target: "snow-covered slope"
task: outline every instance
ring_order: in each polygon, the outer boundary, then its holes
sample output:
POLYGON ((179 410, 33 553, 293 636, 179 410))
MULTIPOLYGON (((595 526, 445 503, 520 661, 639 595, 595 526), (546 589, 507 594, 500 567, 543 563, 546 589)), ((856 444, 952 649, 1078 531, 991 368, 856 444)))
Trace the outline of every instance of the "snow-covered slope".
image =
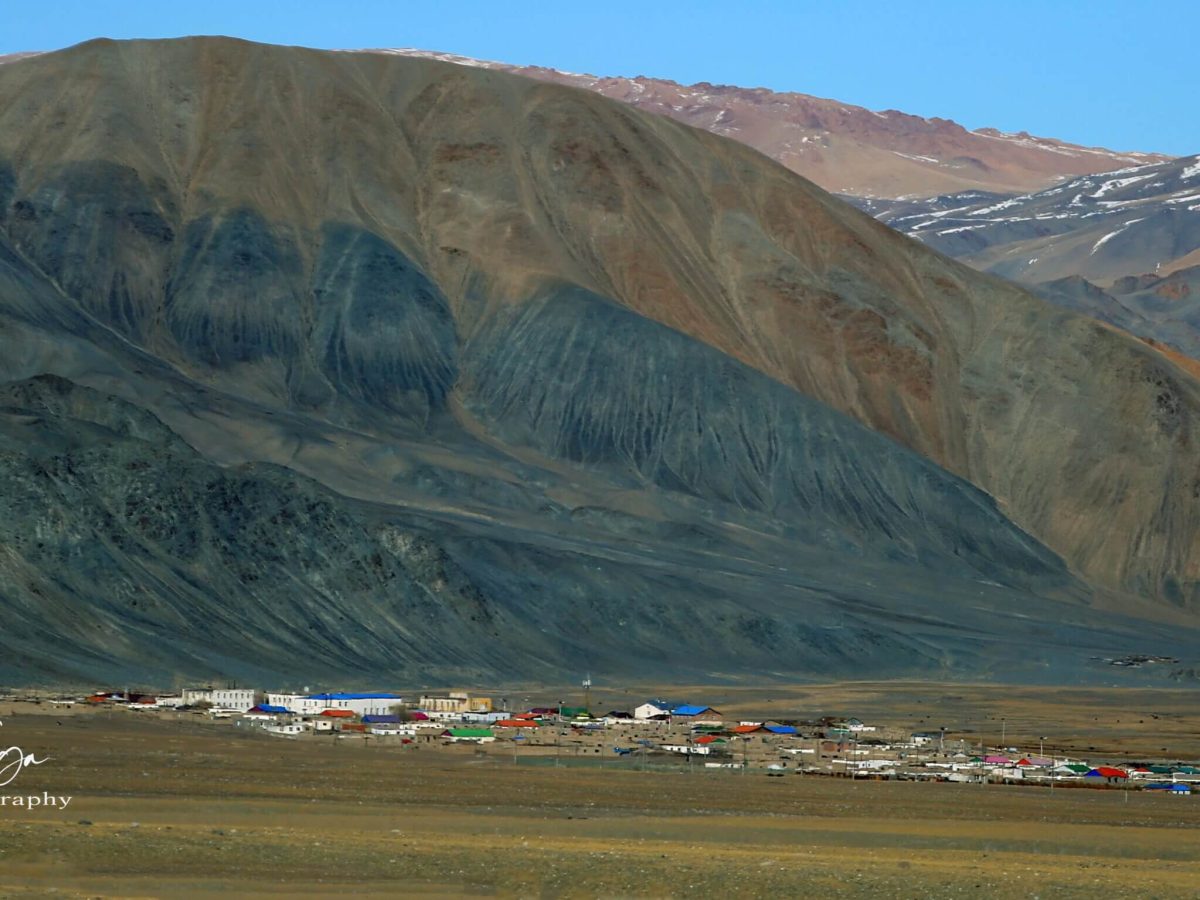
POLYGON ((924 200, 900 202, 858 201, 860 206, 892 226, 978 268, 1034 284, 1076 275, 1103 285, 1125 276, 1154 273, 1162 277, 1200 261, 1200 155, 1157 164, 1125 168, 1076 178, 1046 190, 1011 197, 970 191, 924 200))

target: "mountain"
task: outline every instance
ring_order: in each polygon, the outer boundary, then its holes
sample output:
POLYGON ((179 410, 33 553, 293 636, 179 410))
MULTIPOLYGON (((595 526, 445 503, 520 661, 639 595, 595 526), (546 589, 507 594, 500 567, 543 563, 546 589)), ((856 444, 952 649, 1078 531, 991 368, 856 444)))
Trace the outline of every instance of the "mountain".
POLYGON ((1174 349, 1194 360, 1200 360, 1200 265, 1174 271, 1166 277, 1150 274, 1120 278, 1106 290, 1076 275, 1036 285, 1037 293, 1057 305, 1076 310, 1110 323, 1131 333, 1174 349))
POLYGON ((0 66, 0 375, 0 475, 10 502, 0 559, 0 611, 7 680, 167 674, 452 680, 556 677, 582 667, 606 676, 809 677, 930 672, 1043 679, 1096 677, 1090 656, 1193 653, 1200 596, 1200 382, 1163 352, 928 251, 741 144, 584 92, 485 69, 374 53, 331 53, 214 39, 90 43, 0 66))
MULTIPOLYGON (((592 76, 535 66, 523 67, 422 50, 378 51, 496 69, 592 91, 651 112, 746 143, 893 226, 974 267, 1033 285, 1077 276, 1100 282, 1153 271, 1165 275, 1180 267, 1200 263, 1199 180, 1193 190, 1183 190, 1199 158, 1176 160, 1161 154, 1113 151, 989 128, 970 131, 948 119, 927 119, 893 110, 877 111, 797 93, 702 83, 688 86, 664 79, 592 76)), ((1160 325, 1067 299, 1061 290, 1037 288, 1039 295, 1194 355, 1190 320, 1197 315, 1188 303, 1152 316, 1160 325)))
POLYGON ((1160 164, 1128 168, 1076 179, 1049 190, 1015 196, 969 192, 916 201, 860 200, 856 203, 888 224, 974 267, 1030 284, 1047 300, 1118 326, 1139 336, 1166 344, 1194 358, 1200 358, 1200 172, 1200 155, 1160 164))
POLYGON ((1161 276, 1200 263, 1200 155, 1157 164, 1127 168, 1075 179, 1047 190, 1015 196, 963 193, 917 201, 868 201, 860 204, 882 221, 974 267, 1033 285, 1075 275, 1103 285, 1126 276, 1153 272, 1161 276))
POLYGON ((1156 153, 1118 152, 989 128, 970 131, 949 119, 916 117, 893 109, 878 111, 798 93, 704 83, 682 85, 670 80, 641 77, 603 77, 565 72, 540 66, 516 66, 427 51, 406 49, 377 51, 488 68, 593 91, 651 113, 662 115, 745 143, 832 192, 862 197, 922 197, 972 190, 1017 193, 1047 187, 1072 176, 1132 165, 1166 161, 1169 157, 1156 153))

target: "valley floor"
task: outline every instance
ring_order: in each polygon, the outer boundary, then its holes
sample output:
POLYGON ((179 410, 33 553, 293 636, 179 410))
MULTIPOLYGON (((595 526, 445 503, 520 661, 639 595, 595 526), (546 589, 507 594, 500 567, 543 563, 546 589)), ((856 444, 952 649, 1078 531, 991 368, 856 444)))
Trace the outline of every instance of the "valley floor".
POLYGON ((727 772, 641 772, 622 767, 514 766, 507 753, 288 741, 195 723, 168 723, 116 715, 77 716, 26 715, 6 718, 2 742, 52 759, 21 772, 0 793, 73 796, 68 809, 0 810, 0 896, 138 897, 402 895, 485 896, 804 896, 1195 897, 1200 880, 1200 801, 1178 798, 1136 792, 901 782, 861 782, 809 776, 768 777, 727 772))

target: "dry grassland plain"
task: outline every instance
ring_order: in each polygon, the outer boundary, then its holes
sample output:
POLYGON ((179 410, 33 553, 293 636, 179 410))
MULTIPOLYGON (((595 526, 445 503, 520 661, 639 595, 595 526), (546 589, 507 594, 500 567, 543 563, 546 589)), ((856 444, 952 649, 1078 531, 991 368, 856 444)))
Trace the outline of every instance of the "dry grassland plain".
MULTIPOLYGON (((0 810, 0 897, 140 897, 409 895, 587 897, 781 896, 1200 897, 1200 800, 1120 791, 894 782, 859 782, 814 776, 770 777, 726 771, 639 771, 615 761, 589 767, 514 764, 509 749, 410 749, 351 741, 288 741, 199 720, 160 721, 123 711, 78 713, 0 704, 3 743, 52 759, 22 772, 1 794, 74 796, 66 809, 0 810)), ((1136 713, 1147 699, 1160 712, 1179 711, 1195 700, 1194 692, 1133 692, 1099 705, 1058 703, 1063 731, 1093 744, 1108 732, 1100 716, 1136 713)), ((843 699, 823 691, 829 703, 854 702, 869 712, 868 697, 963 697, 961 714, 987 721, 1022 691, 939 686, 841 687, 843 699)), ((791 707, 804 689, 778 692, 770 701, 791 707)), ((1182 740, 1190 717, 1165 717, 1182 740)), ((725 691, 725 702, 738 706, 737 692, 725 691)))

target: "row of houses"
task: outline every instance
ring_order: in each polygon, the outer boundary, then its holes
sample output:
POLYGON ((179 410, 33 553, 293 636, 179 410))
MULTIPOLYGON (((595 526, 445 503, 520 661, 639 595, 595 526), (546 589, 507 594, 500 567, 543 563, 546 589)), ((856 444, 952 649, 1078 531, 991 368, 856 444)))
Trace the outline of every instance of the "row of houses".
POLYGON ((393 692, 264 692, 240 688, 216 688, 210 686, 184 689, 179 696, 158 698, 157 705, 168 707, 204 707, 242 713, 260 705, 281 708, 300 716, 315 715, 326 709, 347 710, 358 716, 393 714, 400 707, 412 707, 437 717, 450 717, 462 715, 487 715, 493 711, 493 699, 461 692, 433 695, 406 696, 393 692))
POLYGON ((1182 765, 1092 766, 1083 761, 982 751, 973 756, 959 740, 948 746, 943 732, 884 732, 855 718, 826 718, 799 726, 787 722, 753 721, 726 722, 723 713, 708 705, 652 698, 628 710, 611 710, 601 715, 575 706, 534 707, 523 712, 496 708, 491 698, 460 692, 407 696, 394 692, 258 692, 248 689, 204 687, 184 690, 178 697, 156 697, 130 693, 98 694, 90 700, 125 702, 130 708, 147 709, 181 706, 209 709, 212 716, 241 717, 238 721, 280 735, 331 732, 479 744, 510 741, 531 746, 559 745, 561 736, 589 752, 656 753, 711 757, 737 757, 742 764, 782 767, 794 759, 794 770, 885 777, 911 775, 949 780, 986 780, 1117 785, 1200 784, 1200 768, 1182 765), (554 738, 537 732, 554 725, 554 738))

